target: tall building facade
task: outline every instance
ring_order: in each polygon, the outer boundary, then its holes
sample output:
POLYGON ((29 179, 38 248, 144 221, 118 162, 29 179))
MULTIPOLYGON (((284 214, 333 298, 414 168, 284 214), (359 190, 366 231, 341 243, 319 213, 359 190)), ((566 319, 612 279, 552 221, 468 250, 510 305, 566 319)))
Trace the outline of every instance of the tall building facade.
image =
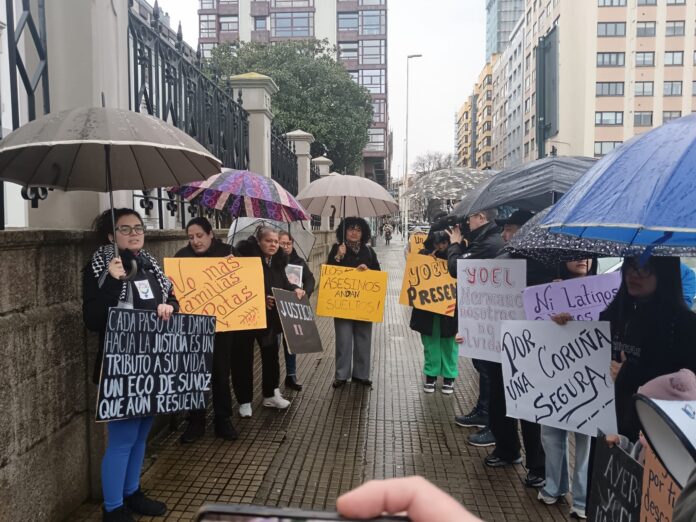
POLYGON ((508 42, 510 35, 514 29, 524 11, 525 4, 525 0, 486 0, 486 62, 490 61, 493 55, 498 53, 502 53, 508 42))
POLYGON ((460 167, 465 167, 476 168, 477 129, 477 114, 478 92, 478 86, 476 86, 472 94, 457 112, 456 138, 457 140, 457 165, 460 167))
POLYGON ((475 153, 475 167, 482 170, 491 168, 492 164, 493 106, 493 70, 498 60, 499 55, 493 55, 491 61, 486 64, 480 74, 478 84, 477 82, 478 90, 474 93, 477 99, 476 133, 477 133, 475 153))
POLYGON ((359 174, 376 180, 386 186, 389 182, 390 142, 388 127, 387 38, 387 0, 199 0, 199 43, 203 56, 208 57, 215 45, 225 42, 249 41, 270 43, 301 39, 326 39, 337 48, 339 61, 343 63, 353 79, 371 92, 374 117, 369 131, 369 141, 363 152, 363 165, 359 174))

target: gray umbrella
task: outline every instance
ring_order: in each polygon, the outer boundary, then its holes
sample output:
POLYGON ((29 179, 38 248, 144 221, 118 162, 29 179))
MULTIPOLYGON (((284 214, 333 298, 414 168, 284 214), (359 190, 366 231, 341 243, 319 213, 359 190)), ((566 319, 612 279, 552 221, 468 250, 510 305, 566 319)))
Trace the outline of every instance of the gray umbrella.
POLYGON ((448 168, 425 174, 418 178, 405 194, 405 196, 425 200, 437 199, 440 200, 460 200, 495 173, 492 171, 483 171, 466 168, 448 168))
POLYGON ((487 209, 502 206, 508 206, 526 210, 538 211, 551 205, 573 185, 595 162, 595 158, 577 157, 558 157, 552 156, 499 172, 473 190, 454 208, 453 213, 460 215, 467 215, 487 209))

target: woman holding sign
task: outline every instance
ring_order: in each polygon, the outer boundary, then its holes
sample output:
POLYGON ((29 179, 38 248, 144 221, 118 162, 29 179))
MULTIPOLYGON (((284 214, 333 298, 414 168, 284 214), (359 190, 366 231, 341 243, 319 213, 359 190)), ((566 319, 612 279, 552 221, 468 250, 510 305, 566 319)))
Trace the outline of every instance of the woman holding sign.
POLYGON ((271 288, 295 291, 299 300, 305 295, 305 291, 289 282, 285 271, 288 261, 284 252, 280 249, 278 231, 270 227, 259 227, 253 236, 238 243, 237 247, 241 257, 259 257, 262 261, 266 301, 267 327, 262 330, 247 330, 238 333, 240 341, 234 352, 236 359, 233 365, 233 382, 235 393, 240 404, 240 416, 251 417, 251 402, 253 395, 253 351, 254 341, 258 342, 261 350, 262 364, 262 386, 264 398, 263 406, 285 410, 291 403, 282 396, 278 387, 280 376, 278 336, 283 332, 271 288))
MULTIPOLYGON (((212 397, 214 416, 214 426, 216 436, 229 441, 237 440, 238 435, 231 422, 232 404, 230 384, 233 344, 235 337, 234 332, 220 332, 215 334, 215 345, 213 353, 212 380, 212 397)), ((223 258, 238 255, 235 248, 214 237, 212 225, 206 217, 195 217, 188 222, 186 228, 189 244, 176 253, 175 257, 197 258, 202 257, 223 258)), ((205 432, 205 410, 193 410, 189 413, 188 426, 180 438, 181 443, 191 443, 203 436, 205 432)))
MULTIPOLYGON (((94 226, 100 245, 83 271, 83 318, 88 329, 99 333, 100 341, 94 376, 95 383, 99 383, 107 318, 109 308, 120 306, 144 310, 156 310, 159 317, 167 321, 180 308, 172 290, 172 284, 164 274, 154 257, 143 249, 145 226, 139 214, 130 208, 114 209, 115 228, 112 224, 111 210, 104 212, 95 221, 94 226), (137 266, 137 273, 126 281, 124 267, 137 266), (114 257, 114 240, 120 256, 114 257)), ((108 440, 101 468, 102 484, 104 499, 103 520, 113 522, 129 522, 134 520, 130 512, 148 516, 160 516, 166 514, 166 504, 147 498, 140 488, 140 477, 147 439, 154 417, 148 416, 106 422, 108 440)))
MULTIPOLYGON (((371 340, 372 323, 368 322, 346 319, 334 318, 336 346, 336 372, 333 387, 338 388, 344 385, 349 378, 366 386, 371 386, 372 382, 370 378, 371 340)), ((376 254, 372 248, 367 245, 371 235, 370 227, 364 219, 355 217, 348 217, 341 222, 336 230, 337 243, 333 245, 328 257, 327 264, 355 268, 359 270, 381 270, 376 254)))

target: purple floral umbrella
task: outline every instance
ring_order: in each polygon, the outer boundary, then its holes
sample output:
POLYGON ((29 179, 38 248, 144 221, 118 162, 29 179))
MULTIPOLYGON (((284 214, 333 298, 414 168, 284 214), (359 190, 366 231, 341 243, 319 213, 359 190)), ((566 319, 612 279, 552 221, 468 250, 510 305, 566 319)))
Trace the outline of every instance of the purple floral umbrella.
POLYGON ((184 199, 192 204, 227 212, 233 217, 250 217, 268 219, 285 222, 310 220, 311 217, 292 195, 272 179, 248 171, 223 168, 221 173, 207 179, 168 189, 171 192, 181 195, 184 199))

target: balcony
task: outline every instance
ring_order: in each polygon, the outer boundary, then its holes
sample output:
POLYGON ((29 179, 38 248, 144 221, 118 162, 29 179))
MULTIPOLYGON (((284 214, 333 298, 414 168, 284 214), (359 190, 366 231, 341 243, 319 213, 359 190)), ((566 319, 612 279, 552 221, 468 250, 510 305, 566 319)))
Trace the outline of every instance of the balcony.
POLYGON ((253 30, 251 33, 251 41, 255 43, 268 43, 271 41, 271 37, 270 30, 253 30))
POLYGON ((250 6, 250 13, 252 17, 267 17, 270 13, 270 2, 268 1, 252 0, 250 6))
POLYGON ((337 10, 340 14, 340 12, 353 12, 358 10, 358 0, 339 0, 337 3, 337 10))

